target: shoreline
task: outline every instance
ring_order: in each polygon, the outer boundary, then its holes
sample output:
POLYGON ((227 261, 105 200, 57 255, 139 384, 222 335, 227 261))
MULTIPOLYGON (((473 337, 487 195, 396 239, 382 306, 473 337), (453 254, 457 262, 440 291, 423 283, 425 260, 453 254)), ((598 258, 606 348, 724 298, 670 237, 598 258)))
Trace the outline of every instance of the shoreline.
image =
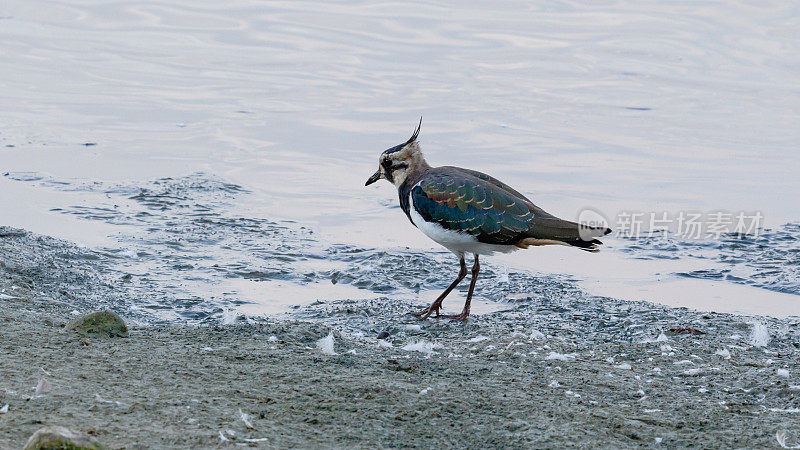
MULTIPOLYGON (((418 321, 405 314, 417 306, 403 301, 369 300, 322 302, 297 310, 284 320, 240 317, 231 324, 171 325, 137 325, 135 316, 118 310, 129 325, 129 338, 82 337, 62 327, 68 320, 92 310, 86 303, 57 297, 28 271, 18 270, 20 261, 5 253, 0 259, 0 408, 9 404, 7 413, 0 413, 0 448, 20 448, 34 431, 46 425, 60 425, 88 433, 110 448, 229 448, 238 445, 269 447, 467 447, 471 448, 592 447, 775 447, 777 433, 784 433, 787 446, 800 443, 800 323, 792 319, 754 318, 603 298, 543 294, 520 300, 501 311, 473 317, 466 325, 438 320, 418 321), (334 355, 317 343, 332 334, 334 355), (37 396, 32 388, 45 378, 50 389, 37 396)), ((53 281, 76 268, 58 266, 60 260, 38 255, 54 263, 46 269, 53 281)))

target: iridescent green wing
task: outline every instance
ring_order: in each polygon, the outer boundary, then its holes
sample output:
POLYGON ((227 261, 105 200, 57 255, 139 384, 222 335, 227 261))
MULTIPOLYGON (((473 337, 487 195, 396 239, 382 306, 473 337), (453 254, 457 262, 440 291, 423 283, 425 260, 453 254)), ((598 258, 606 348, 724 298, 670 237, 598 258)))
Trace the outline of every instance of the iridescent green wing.
POLYGON ((476 237, 478 241, 484 243, 513 245, 525 236, 531 225, 533 216, 528 206, 528 201, 490 182, 466 173, 447 168, 440 173, 429 173, 424 180, 412 189, 411 198, 415 207, 424 220, 437 223, 447 230, 466 233, 476 237))
POLYGON ((522 194, 501 181, 487 174, 477 171, 469 169, 448 166, 448 168, 463 172, 485 181, 507 192, 511 195, 519 198, 526 202, 529 208, 537 218, 548 217, 555 217, 533 204, 532 201, 522 194))

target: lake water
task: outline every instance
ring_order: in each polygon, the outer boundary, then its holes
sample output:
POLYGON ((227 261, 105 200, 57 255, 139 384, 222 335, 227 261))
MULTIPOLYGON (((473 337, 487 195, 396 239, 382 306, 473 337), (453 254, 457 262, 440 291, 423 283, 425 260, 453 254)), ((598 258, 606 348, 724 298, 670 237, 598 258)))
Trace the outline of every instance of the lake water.
MULTIPOLYGON (((364 188, 380 152, 407 139, 420 116, 424 116, 420 142, 431 164, 464 166, 487 172, 509 183, 549 212, 573 220, 584 207, 596 208, 612 221, 622 211, 759 211, 768 230, 758 238, 706 240, 608 238, 602 253, 590 254, 566 248, 540 248, 490 259, 478 309, 489 311, 523 291, 567 281, 592 294, 747 314, 800 315, 800 176, 800 3, 558 2, 536 5, 525 2, 345 2, 59 1, 10 1, 0 4, 0 175, 0 223, 59 237, 119 256, 119 271, 158 281, 158 288, 192 305, 220 304, 252 314, 271 313, 319 299, 413 296, 422 304, 429 302, 458 271, 454 259, 410 225, 397 206, 396 190, 386 182, 364 188), (514 284, 520 273, 542 282, 535 286, 514 284)), ((457 311, 461 300, 450 300, 447 306, 457 311)))

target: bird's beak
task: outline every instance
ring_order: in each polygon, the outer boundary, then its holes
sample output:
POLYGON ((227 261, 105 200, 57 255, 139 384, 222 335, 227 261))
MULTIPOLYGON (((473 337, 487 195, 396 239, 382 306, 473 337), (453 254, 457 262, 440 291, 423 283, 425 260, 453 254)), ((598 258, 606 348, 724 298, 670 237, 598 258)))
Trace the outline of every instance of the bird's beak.
POLYGON ((367 186, 374 183, 380 179, 382 175, 380 171, 381 170, 378 170, 366 181, 365 186, 367 186))

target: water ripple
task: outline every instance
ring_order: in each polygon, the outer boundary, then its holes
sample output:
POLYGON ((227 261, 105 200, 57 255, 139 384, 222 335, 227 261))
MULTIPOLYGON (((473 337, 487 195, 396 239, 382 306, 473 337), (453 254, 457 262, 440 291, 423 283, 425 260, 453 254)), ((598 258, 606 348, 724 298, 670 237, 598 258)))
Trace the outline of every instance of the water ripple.
POLYGON ((671 236, 647 237, 636 239, 630 239, 622 251, 636 258, 647 259, 692 259, 704 261, 709 267, 678 273, 682 277, 721 280, 754 286, 775 291, 800 295, 800 223, 789 223, 778 228, 762 230, 758 235, 745 235, 731 234, 723 235, 720 240, 686 240, 671 236))

